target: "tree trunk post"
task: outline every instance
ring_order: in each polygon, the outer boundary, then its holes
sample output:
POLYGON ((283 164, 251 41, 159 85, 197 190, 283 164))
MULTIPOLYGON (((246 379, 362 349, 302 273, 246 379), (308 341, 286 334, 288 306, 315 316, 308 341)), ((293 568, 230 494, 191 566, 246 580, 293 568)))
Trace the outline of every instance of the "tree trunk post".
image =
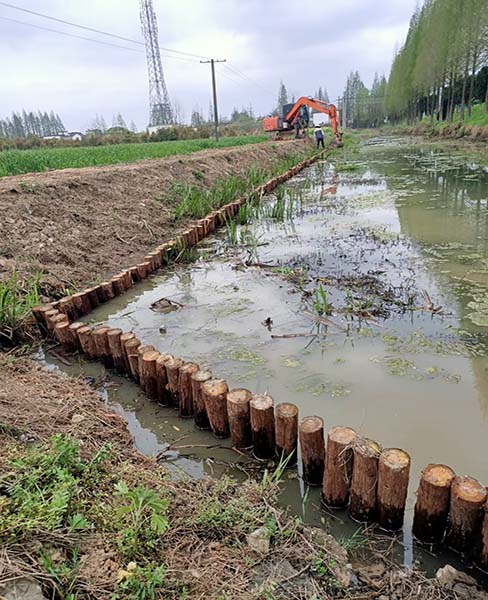
POLYGON ((228 437, 230 432, 229 427, 229 423, 227 411, 227 398, 228 386, 224 379, 210 379, 202 384, 201 389, 203 398, 211 429, 216 437, 220 438, 224 438, 228 437))
POLYGON ((78 335, 78 330, 86 326, 84 323, 80 322, 74 322, 69 325, 69 329, 73 332, 75 340, 76 348, 77 350, 81 350, 81 347, 78 335))
POLYGON ((303 479, 306 484, 313 486, 317 486, 322 484, 324 471, 325 459, 324 427, 324 422, 322 418, 317 416, 309 416, 302 419, 299 426, 299 437, 303 471, 303 479))
POLYGON ((239 449, 249 448, 252 444, 252 438, 250 418, 250 401, 252 397, 252 393, 248 390, 243 388, 239 388, 228 391, 227 398, 227 410, 228 414, 231 438, 233 447, 239 449))
POLYGON ((144 376, 142 366, 143 368, 143 357, 146 352, 150 352, 155 350, 154 345, 142 345, 137 348, 138 370, 138 374, 139 384, 141 388, 145 391, 145 383, 143 377, 144 376))
POLYGON ((364 438, 357 438, 354 444, 354 454, 353 471, 351 487, 349 511, 352 518, 360 522, 372 522, 376 517, 377 494, 378 464, 381 448, 379 444, 372 440, 364 438))
POLYGON ((276 455, 279 460, 287 460, 287 466, 291 467, 296 464, 297 454, 298 424, 298 407, 294 404, 285 402, 277 405, 275 413, 275 429, 276 455))
POLYGON ((156 400, 158 396, 156 362, 160 355, 159 351, 152 350, 143 353, 142 357, 140 375, 140 380, 141 386, 144 390, 148 399, 152 400, 156 400))
POLYGON ((163 406, 167 406, 171 405, 171 398, 170 393, 168 387, 168 381, 166 369, 166 363, 169 361, 174 359, 174 356, 169 354, 163 354, 158 357, 156 364, 157 386, 158 402, 163 406))
POLYGON ((166 362, 166 371, 168 382, 168 389, 170 394, 171 400, 171 405, 179 406, 179 369, 183 364, 183 360, 179 358, 174 357, 166 362))
POLYGON ((381 451, 379 462, 378 485, 377 501, 378 499, 378 512, 377 519, 380 527, 388 531, 394 531, 399 530, 403 526, 405 507, 408 489, 411 459, 407 453, 399 449, 394 448, 381 451))
POLYGON ((202 391, 202 384, 211 379, 213 374, 209 371, 198 371, 191 376, 191 383, 194 408, 194 419, 196 428, 202 430, 206 430, 210 429, 210 424, 209 422, 202 391))
POLYGON ((118 328, 111 328, 107 333, 107 337, 109 349, 112 359, 114 366, 119 373, 123 373, 125 370, 121 340, 122 330, 118 328))
POLYGON ((488 572, 488 501, 484 507, 483 514, 483 518, 480 537, 479 542, 479 550, 476 557, 476 563, 483 571, 488 572))
POLYGON ((55 326, 54 333, 55 337, 67 352, 73 352, 77 350, 78 346, 78 340, 75 332, 70 329, 70 325, 68 321, 63 322, 59 323, 55 326))
POLYGON ((250 415, 253 445, 253 453, 255 457, 260 460, 268 460, 274 457, 275 453, 275 438, 274 415, 274 402, 272 397, 267 394, 255 394, 250 401, 250 415))
POLYGON ((199 365, 191 362, 186 362, 180 367, 179 374, 179 380, 178 384, 179 388, 179 416, 182 418, 188 418, 193 417, 194 413, 193 395, 192 393, 191 378, 199 369, 199 365))
POLYGON ((109 368, 113 366, 112 358, 110 352, 107 335, 110 328, 106 326, 99 326, 94 329, 93 334, 93 339, 95 344, 96 352, 96 357, 101 360, 105 367, 109 368))
POLYGON ((468 552, 473 546, 475 540, 481 529, 483 518, 483 508, 486 502, 487 496, 486 488, 476 480, 470 477, 462 477, 456 476, 453 481, 451 487, 448 527, 446 538, 447 544, 453 549, 459 552, 464 553, 468 552))
POLYGON ((139 384, 139 371, 138 350, 141 345, 141 341, 134 337, 126 342, 125 346, 129 368, 129 373, 134 381, 139 384))
POLYGON ((92 336, 93 328, 85 325, 77 330, 78 337, 82 351, 88 359, 95 359, 96 350, 94 346, 94 342, 92 336))
POLYGON ((430 544, 443 542, 448 518, 451 486, 455 476, 454 472, 450 467, 440 464, 429 464, 422 471, 418 488, 413 523, 413 534, 419 541, 430 544))
POLYGON ((342 508, 348 505, 353 468, 353 449, 357 434, 352 428, 338 426, 331 429, 328 434, 327 439, 326 461, 325 465, 322 492, 322 499, 325 505, 332 508, 342 508))
POLYGON ((122 360, 125 372, 129 375, 131 374, 127 353, 126 343, 135 338, 135 334, 132 332, 121 333, 120 340, 122 351, 122 360))

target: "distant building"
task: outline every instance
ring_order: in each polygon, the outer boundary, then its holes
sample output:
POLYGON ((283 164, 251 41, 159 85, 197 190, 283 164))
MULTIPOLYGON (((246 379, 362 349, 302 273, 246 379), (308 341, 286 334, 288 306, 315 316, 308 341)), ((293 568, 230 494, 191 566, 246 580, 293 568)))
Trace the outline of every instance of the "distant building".
POLYGON ((166 125, 148 126, 147 128, 147 132, 150 134, 154 134, 158 132, 159 130, 164 129, 168 129, 174 127, 174 125, 173 125, 169 124, 171 125, 166 125))
POLYGON ((83 138, 83 134, 80 132, 62 132, 57 134, 48 136, 43 136, 43 139, 47 140, 54 139, 67 139, 75 141, 81 141, 83 138))

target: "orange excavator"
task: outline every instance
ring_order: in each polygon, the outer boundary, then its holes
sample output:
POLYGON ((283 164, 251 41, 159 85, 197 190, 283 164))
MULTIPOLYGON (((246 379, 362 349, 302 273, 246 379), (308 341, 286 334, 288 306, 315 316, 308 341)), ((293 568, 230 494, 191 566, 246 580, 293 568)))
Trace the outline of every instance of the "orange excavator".
POLYGON ((264 118, 263 123, 263 129, 267 132, 275 132, 276 139, 281 139, 283 134, 295 132, 295 137, 301 137, 301 131, 309 127, 310 119, 310 113, 309 108, 328 115, 330 120, 330 124, 334 135, 334 145, 342 145, 342 136, 339 130, 339 120, 337 108, 334 104, 329 104, 321 100, 302 96, 293 104, 287 104, 282 107, 282 116, 272 116, 264 118))

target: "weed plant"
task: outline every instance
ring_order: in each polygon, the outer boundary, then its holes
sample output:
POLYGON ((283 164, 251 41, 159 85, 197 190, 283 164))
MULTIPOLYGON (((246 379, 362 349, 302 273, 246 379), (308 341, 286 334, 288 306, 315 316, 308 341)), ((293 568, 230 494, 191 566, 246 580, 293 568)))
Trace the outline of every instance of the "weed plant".
POLYGON ((25 327, 28 320, 31 316, 31 311, 33 307, 39 304, 39 283, 41 275, 40 273, 23 284, 15 271, 8 280, 0 281, 0 347, 13 345, 19 341, 22 336, 25 327))

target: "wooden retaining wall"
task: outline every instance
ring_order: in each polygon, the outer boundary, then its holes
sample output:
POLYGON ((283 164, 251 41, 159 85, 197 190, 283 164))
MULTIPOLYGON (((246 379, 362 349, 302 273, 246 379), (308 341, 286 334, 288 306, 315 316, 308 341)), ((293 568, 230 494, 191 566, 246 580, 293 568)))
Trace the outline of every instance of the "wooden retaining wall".
MULTIPOLYGON (((324 422, 319 416, 305 416, 300 420, 297 406, 287 402, 276 404, 270 395, 255 394, 245 389, 229 389, 226 381, 200 369, 199 365, 158 351, 151 346, 143 346, 133 333, 101 325, 93 327, 77 321, 101 304, 109 301, 169 262, 185 248, 192 247, 235 215, 246 199, 239 199, 209 214, 176 239, 159 246, 140 263, 121 272, 108 281, 62 299, 33 309, 35 317, 42 332, 51 335, 69 351, 79 351, 92 360, 100 360, 108 368, 112 368, 138 382, 149 400, 177 408, 181 418, 194 418, 196 428, 210 430, 218 438, 231 438, 233 447, 246 450, 258 460, 286 460, 289 468, 297 463, 300 445, 300 469, 307 484, 322 487, 322 503, 329 508, 348 508, 351 517, 360 522, 378 524, 383 530, 396 532, 403 527, 410 472, 410 456, 401 448, 382 448, 376 441, 361 437, 351 428, 334 426, 324 438, 324 422)), ((429 545, 444 543, 488 571, 488 512, 486 488, 473 478, 457 475, 446 465, 430 464, 423 469, 418 487, 412 532, 418 541, 429 545)), ((323 156, 323 151, 255 189, 255 193, 262 196, 323 156)))

